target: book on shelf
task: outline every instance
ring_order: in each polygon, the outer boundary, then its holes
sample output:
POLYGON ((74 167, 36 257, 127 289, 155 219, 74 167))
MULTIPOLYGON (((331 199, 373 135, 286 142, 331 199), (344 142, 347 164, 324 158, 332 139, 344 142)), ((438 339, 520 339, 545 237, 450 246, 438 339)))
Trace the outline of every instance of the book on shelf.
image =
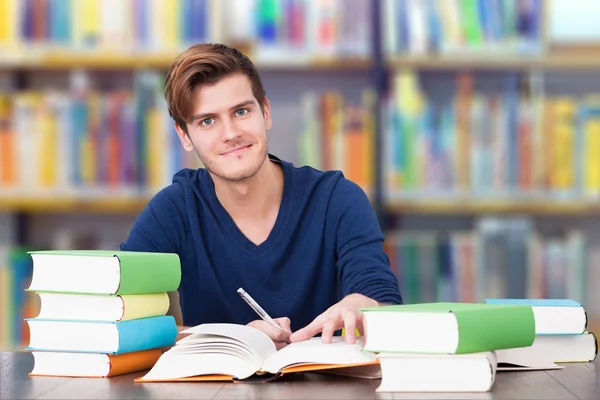
POLYGON ((332 343, 323 343, 321 338, 317 337, 302 342, 292 343, 277 351, 273 342, 266 334, 249 326, 233 324, 203 324, 185 330, 180 333, 191 334, 180 340, 171 348, 164 353, 149 372, 135 381, 140 382, 189 381, 271 381, 283 375, 295 372, 316 371, 338 372, 346 375, 377 378, 380 372, 375 354, 362 351, 363 339, 359 336, 355 345, 346 344, 343 337, 334 337, 332 343))
POLYGON ((588 275, 593 277, 593 269, 587 255, 593 253, 595 247, 582 230, 568 228, 557 234, 544 234, 535 229, 535 224, 528 218, 514 217, 482 217, 470 231, 461 229, 444 232, 428 230, 410 230, 387 231, 383 247, 390 260, 390 266, 397 277, 406 303, 422 303, 439 301, 480 302, 486 298, 543 298, 554 299, 569 298, 582 303, 588 296, 588 275))
POLYGON ((151 349, 119 354, 91 353, 61 352, 35 351, 31 352, 34 359, 34 366, 29 376, 53 376, 76 377, 108 378, 124 374, 145 370, 151 368, 159 358, 161 354, 161 348, 151 349))
POLYGON ((489 392, 494 385, 497 369, 497 359, 494 351, 463 354, 422 354, 400 353, 382 353, 378 355, 382 374, 381 385, 375 390, 379 392, 489 392))
POLYGON ((518 2, 474 1, 449 0, 445 1, 406 1, 384 0, 382 4, 382 38, 384 50, 387 54, 421 55, 426 54, 456 54, 475 57, 496 57, 509 54, 524 56, 533 56, 543 52, 542 39, 542 27, 545 3, 540 0, 527 1, 527 6, 517 6, 518 2))
POLYGON ((394 352, 460 354, 491 351, 507 348, 531 346, 535 336, 535 323, 532 307, 525 305, 496 305, 481 303, 463 303, 439 302, 429 303, 384 306, 363 309, 363 321, 366 339, 364 349, 373 352, 394 352))
POLYGON ((178 289, 181 278, 180 262, 177 254, 165 253, 131 252, 104 250, 49 250, 29 252, 33 260, 33 275, 28 291, 114 295, 137 294, 144 294, 174 291, 178 289))
POLYGON ((558 94, 545 95, 537 87, 528 93, 523 90, 517 73, 509 72, 498 78, 500 87, 492 92, 478 89, 476 73, 464 70, 443 83, 454 88, 449 101, 440 102, 420 81, 416 69, 406 68, 393 73, 391 92, 384 97, 382 109, 384 151, 382 151, 386 195, 391 199, 445 198, 450 201, 463 198, 488 201, 506 200, 571 201, 595 201, 600 193, 600 179, 597 172, 598 163, 595 149, 600 118, 600 107, 597 94, 577 98, 558 94))

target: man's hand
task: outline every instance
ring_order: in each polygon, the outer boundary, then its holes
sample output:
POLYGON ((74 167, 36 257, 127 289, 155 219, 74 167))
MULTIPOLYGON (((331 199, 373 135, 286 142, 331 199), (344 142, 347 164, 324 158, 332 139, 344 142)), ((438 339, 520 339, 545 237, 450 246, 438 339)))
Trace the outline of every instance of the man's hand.
POLYGON ((360 294, 355 293, 347 296, 324 312, 316 318, 307 326, 295 332, 291 336, 291 341, 294 342, 304 341, 316 335, 317 333, 322 332, 322 341, 325 343, 331 343, 334 332, 339 329, 345 328, 345 342, 353 345, 356 341, 355 331, 357 327, 361 333, 363 332, 362 315, 359 310, 362 308, 378 306, 380 304, 372 299, 360 294))
POLYGON ((277 328, 273 326, 269 323, 263 320, 254 320, 246 325, 257 329, 267 334, 273 341, 276 346, 277 350, 281 349, 290 343, 291 327, 291 323, 289 318, 284 317, 274 319, 275 322, 283 328, 283 330, 277 328))

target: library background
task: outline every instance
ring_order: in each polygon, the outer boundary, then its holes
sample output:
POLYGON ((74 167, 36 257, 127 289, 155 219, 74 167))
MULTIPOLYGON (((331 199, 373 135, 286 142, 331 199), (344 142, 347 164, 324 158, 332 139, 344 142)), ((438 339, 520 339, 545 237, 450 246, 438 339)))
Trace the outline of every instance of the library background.
POLYGON ((269 132, 270 152, 297 165, 311 165, 320 169, 340 169, 368 193, 386 236, 385 247, 406 302, 453 301, 481 301, 487 297, 570 298, 585 304, 591 329, 600 330, 600 181, 600 18, 600 2, 591 0, 133 0, 0 0, 0 349, 21 349, 28 336, 23 318, 37 315, 36 298, 25 292, 31 271, 28 249, 117 249, 143 205, 182 168, 200 168, 198 159, 182 151, 161 96, 165 73, 175 56, 193 43, 209 41, 236 45, 256 62, 271 102, 274 125, 269 132))

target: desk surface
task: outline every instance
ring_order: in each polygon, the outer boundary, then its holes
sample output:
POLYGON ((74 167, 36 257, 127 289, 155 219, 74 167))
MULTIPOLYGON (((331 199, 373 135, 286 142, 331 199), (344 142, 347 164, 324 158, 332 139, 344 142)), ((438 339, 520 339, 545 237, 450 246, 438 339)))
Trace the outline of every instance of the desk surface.
POLYGON ((569 364, 562 370, 545 371, 501 372, 497 374, 496 381, 491 391, 487 393, 446 393, 442 394, 424 393, 378 393, 374 390, 379 386, 380 380, 355 379, 315 373, 293 374, 273 382, 262 384, 206 383, 133 383, 134 378, 144 374, 140 372, 106 379, 44 377, 28 377, 33 364, 33 357, 28 352, 0 353, 0 399, 88 399, 92 398, 113 399, 243 399, 251 398, 272 399, 485 399, 533 399, 538 400, 551 399, 560 400, 567 399, 600 400, 600 362, 585 364, 569 364))

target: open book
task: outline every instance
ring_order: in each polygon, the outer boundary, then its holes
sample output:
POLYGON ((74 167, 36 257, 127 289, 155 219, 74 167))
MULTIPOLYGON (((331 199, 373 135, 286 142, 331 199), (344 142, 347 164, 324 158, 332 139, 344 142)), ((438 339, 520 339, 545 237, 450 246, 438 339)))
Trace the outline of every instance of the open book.
POLYGON ((181 331, 192 335, 179 340, 176 345, 164 353, 150 371, 143 377, 136 379, 136 382, 232 380, 239 381, 248 379, 266 381, 274 379, 286 373, 295 372, 327 370, 334 373, 338 370, 340 374, 359 376, 367 378, 380 378, 380 368, 375 354, 362 351, 363 339, 358 337, 355 345, 346 344, 343 337, 334 337, 331 344, 323 344, 321 338, 313 338, 309 340, 291 344, 278 351, 270 338, 264 333, 254 328, 243 325, 231 324, 203 324, 181 331))

